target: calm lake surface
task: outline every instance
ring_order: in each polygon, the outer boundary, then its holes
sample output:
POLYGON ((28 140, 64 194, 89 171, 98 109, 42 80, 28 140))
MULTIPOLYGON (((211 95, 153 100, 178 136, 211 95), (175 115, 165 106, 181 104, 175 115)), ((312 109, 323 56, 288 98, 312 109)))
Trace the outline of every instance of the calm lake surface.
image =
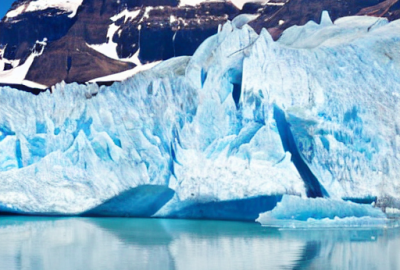
POLYGON ((300 230, 267 228, 255 223, 187 220, 97 218, 51 218, 0 216, 0 270, 43 270, 117 269, 147 269, 151 270, 164 269, 321 269, 400 269, 400 229, 342 229, 300 230))

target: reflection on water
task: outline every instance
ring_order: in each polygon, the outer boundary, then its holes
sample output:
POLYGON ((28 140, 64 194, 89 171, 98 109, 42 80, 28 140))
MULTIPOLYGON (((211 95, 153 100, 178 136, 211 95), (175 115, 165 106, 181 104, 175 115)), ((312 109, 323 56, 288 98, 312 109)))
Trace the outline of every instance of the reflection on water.
POLYGON ((131 219, 101 218, 97 219, 85 218, 60 218, 6 217, 2 216, 0 220, 0 268, 9 270, 20 269, 34 270, 81 269, 152 269, 280 269, 400 269, 400 229, 326 230, 283 230, 262 227, 258 224, 234 222, 184 220, 131 219))

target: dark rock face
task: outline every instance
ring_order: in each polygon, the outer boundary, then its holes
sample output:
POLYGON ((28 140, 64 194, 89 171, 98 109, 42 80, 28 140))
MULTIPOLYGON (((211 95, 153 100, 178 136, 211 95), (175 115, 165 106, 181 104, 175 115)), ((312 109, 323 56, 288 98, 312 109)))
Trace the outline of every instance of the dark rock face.
MULTIPOLYGON (((218 25, 223 23, 239 14, 239 10, 231 3, 219 2, 203 4, 197 7, 178 7, 178 0, 118 0, 84 0, 75 17, 69 18, 70 13, 57 14, 61 10, 54 9, 25 13, 13 18, 4 18, 0 24, 0 44, 7 45, 4 56, 7 60, 22 59, 22 63, 29 56, 36 41, 47 38, 49 44, 45 49, 43 55, 36 58, 25 79, 49 86, 61 81, 72 82, 85 82, 92 79, 124 71, 133 68, 134 64, 112 59, 90 48, 87 44, 103 44, 110 41, 107 35, 110 25, 115 24, 118 28, 111 41, 118 44, 116 49, 119 59, 127 58, 132 56, 140 49, 139 58, 141 63, 145 63, 168 59, 175 56, 192 55, 199 45, 207 38, 217 32, 218 25), (138 16, 128 19, 122 17, 114 23, 111 18, 126 10, 139 12, 138 16)), ((20 1, 13 5, 13 9, 30 1, 20 1)))
POLYGON ((50 44, 46 49, 45 53, 36 59, 33 63, 27 75, 26 79, 32 81, 45 85, 51 86, 63 80, 68 83, 76 82, 80 83, 84 83, 94 78, 101 77, 127 70, 135 67, 134 63, 128 63, 111 59, 87 46, 85 42, 82 38, 68 35, 50 44))
MULTIPOLYGON (((385 16, 391 20, 400 18, 400 0, 272 0, 265 4, 248 2, 240 10, 230 2, 205 2, 195 7, 189 6, 179 6, 179 0, 83 0, 77 11, 76 15, 72 17, 70 12, 54 8, 23 13, 12 18, 4 17, 0 23, 0 48, 4 48, 3 58, 10 60, 20 60, 19 65, 23 64, 29 55, 35 50, 36 41, 48 40, 42 55, 36 57, 25 79, 49 86, 61 81, 82 83, 96 78, 122 72, 136 66, 127 59, 137 54, 142 64, 184 55, 191 55, 204 40, 217 32, 218 26, 242 13, 261 15, 249 24, 258 32, 265 27, 276 40, 285 29, 293 25, 301 25, 311 20, 319 22, 322 10, 327 10, 333 20, 343 16, 357 15, 385 16), (116 47, 113 58, 87 45, 95 45, 113 42, 116 47), (110 25, 116 30, 110 36, 110 25), (124 16, 125 9, 132 15, 124 16)), ((28 5, 32 0, 17 0, 10 10, 16 10, 22 5, 28 5)), ((16 68, 9 64, 5 64, 4 69, 16 68)))
POLYGON ((165 60, 175 56, 192 55, 199 45, 208 37, 216 33, 218 29, 218 25, 225 23, 228 19, 233 19, 240 11, 230 3, 217 2, 215 3, 207 3, 202 4, 197 7, 187 7, 183 8, 173 7, 153 8, 148 13, 148 18, 139 17, 135 20, 123 25, 121 35, 115 35, 113 40, 119 44, 117 49, 118 53, 121 58, 132 56, 140 47, 139 59, 144 63, 160 60, 165 60), (133 47, 132 44, 139 44, 133 47), (129 42, 125 42, 130 40, 134 43, 129 42), (140 30, 137 28, 140 24, 140 30))
POLYGON ((46 37, 50 43, 51 42, 59 39, 65 35, 76 20, 76 18, 70 19, 67 14, 56 14, 60 11, 56 9, 47 9, 47 10, 35 12, 30 12, 9 20, 4 17, 0 24, 0 44, 7 45, 7 49, 5 50, 4 57, 8 59, 25 59, 30 55, 30 50, 34 45, 37 40, 42 40, 46 37))

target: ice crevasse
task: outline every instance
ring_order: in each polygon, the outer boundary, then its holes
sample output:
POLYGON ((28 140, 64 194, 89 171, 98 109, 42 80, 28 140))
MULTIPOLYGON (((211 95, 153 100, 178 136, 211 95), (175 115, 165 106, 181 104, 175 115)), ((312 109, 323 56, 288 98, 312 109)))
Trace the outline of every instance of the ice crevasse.
MULTIPOLYGON (((265 29, 258 35, 247 25, 239 27, 231 22, 226 23, 217 34, 206 40, 192 57, 181 57, 170 59, 125 81, 108 86, 68 84, 62 83, 37 96, 6 87, 0 88, 0 211, 30 214, 141 216, 254 220, 263 212, 271 211, 283 197, 322 198, 335 201, 375 198, 378 205, 400 208, 400 53, 400 20, 389 23, 386 19, 371 17, 345 17, 332 23, 327 13, 323 13, 320 25, 313 22, 287 29, 278 41, 274 41, 265 29)), ((376 210, 369 206, 359 206, 368 208, 363 215, 368 216, 376 210)), ((357 214, 359 205, 347 203, 343 207, 356 207, 357 214)), ((290 203, 281 203, 279 207, 290 207, 290 203)))

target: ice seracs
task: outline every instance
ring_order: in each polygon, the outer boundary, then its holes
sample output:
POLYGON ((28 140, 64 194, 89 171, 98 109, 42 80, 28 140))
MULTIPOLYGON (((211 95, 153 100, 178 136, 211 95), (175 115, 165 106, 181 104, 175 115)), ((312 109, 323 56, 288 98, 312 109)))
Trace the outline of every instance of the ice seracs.
POLYGON ((254 20, 260 16, 258 14, 254 15, 255 14, 243 14, 239 15, 232 20, 232 24, 237 28, 241 28, 245 25, 254 20))
POLYGON ((373 197, 379 207, 400 208, 400 176, 398 120, 400 95, 398 44, 400 25, 398 21, 388 23, 384 20, 354 17, 331 22, 324 13, 321 23, 289 28, 276 43, 265 29, 259 36, 247 25, 238 28, 231 22, 226 23, 217 34, 206 40, 192 57, 173 58, 108 87, 95 85, 59 84, 49 92, 35 96, 6 87, 0 88, 1 105, 0 122, 0 203, 3 211, 37 214, 101 214, 100 209, 107 209, 107 215, 132 215, 167 217, 183 217, 255 220, 261 212, 276 216, 280 213, 303 213, 310 222, 327 219, 336 224, 356 224, 367 220, 378 223, 385 222, 385 217, 381 210, 342 201, 355 201, 373 197), (316 216, 296 207, 312 204, 315 213, 326 213, 316 216), (155 204, 148 193, 162 199, 163 204, 155 204), (141 199, 139 209, 133 209, 141 199))

